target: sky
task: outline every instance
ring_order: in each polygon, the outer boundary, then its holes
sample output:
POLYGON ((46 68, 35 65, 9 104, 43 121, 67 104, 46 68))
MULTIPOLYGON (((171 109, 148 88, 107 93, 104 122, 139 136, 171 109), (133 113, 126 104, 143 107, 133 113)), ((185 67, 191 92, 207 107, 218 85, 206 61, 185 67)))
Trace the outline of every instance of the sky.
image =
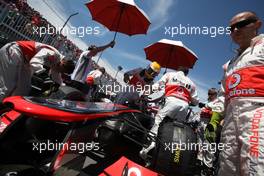
MULTIPOLYGON (((238 0, 234 1, 226 0, 217 1, 207 0, 134 0, 137 5, 147 14, 151 22, 147 35, 136 35, 130 37, 126 35, 118 33, 115 47, 105 50, 98 64, 107 68, 105 69, 110 75, 114 76, 118 65, 123 67, 122 72, 118 74, 118 80, 122 81, 122 76, 124 72, 138 67, 145 67, 150 63, 146 58, 144 51, 145 47, 164 38, 167 39, 181 41, 197 55, 198 59, 192 70, 190 70, 189 76, 196 85, 199 97, 201 101, 207 100, 207 90, 212 87, 219 88, 218 82, 222 77, 223 74, 222 65, 235 55, 236 44, 232 43, 226 27, 228 27, 229 20, 236 14, 243 11, 253 11, 264 21, 264 0, 238 0), (196 27, 200 29, 200 32, 190 31, 191 27, 196 27)), ((90 44, 103 45, 113 40, 114 33, 109 31, 103 26, 97 22, 92 20, 91 14, 85 5, 90 0, 28 0, 29 5, 39 12, 57 28, 62 27, 69 16, 74 13, 78 12, 78 15, 71 17, 64 30, 75 28, 86 27, 91 30, 84 35, 81 32, 77 35, 67 34, 67 37, 84 51, 90 44)), ((260 33, 264 31, 262 26, 260 33)), ((163 70, 160 75, 162 77, 163 70)))

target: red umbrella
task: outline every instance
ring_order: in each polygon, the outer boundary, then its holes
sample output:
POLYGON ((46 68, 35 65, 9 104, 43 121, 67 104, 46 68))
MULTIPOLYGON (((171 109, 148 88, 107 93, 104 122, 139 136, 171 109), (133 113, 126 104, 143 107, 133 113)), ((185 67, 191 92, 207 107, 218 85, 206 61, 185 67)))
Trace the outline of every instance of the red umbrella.
POLYGON ((110 31, 114 31, 116 32, 114 38, 115 41, 116 33, 119 32, 129 35, 129 36, 137 34, 146 34, 149 26, 150 22, 146 14, 135 4, 134 0, 92 0, 92 1, 86 4, 92 16, 92 19, 102 24, 107 27, 110 31))
POLYGON ((195 63, 197 59, 197 57, 194 52, 193 52, 188 48, 180 41, 169 40, 167 39, 163 39, 151 45, 150 45, 144 49, 146 56, 147 59, 151 61, 157 61, 162 67, 174 69, 176 70, 181 66, 189 68, 192 68, 195 63))

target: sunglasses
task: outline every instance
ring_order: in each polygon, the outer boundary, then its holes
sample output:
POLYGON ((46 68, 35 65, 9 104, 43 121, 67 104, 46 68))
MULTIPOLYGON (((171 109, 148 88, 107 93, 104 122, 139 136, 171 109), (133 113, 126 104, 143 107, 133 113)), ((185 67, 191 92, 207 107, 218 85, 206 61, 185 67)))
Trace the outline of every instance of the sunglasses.
POLYGON ((257 19, 255 18, 248 18, 250 19, 246 19, 236 23, 230 26, 230 31, 233 32, 234 32, 235 28, 240 29, 252 23, 258 22, 257 21, 257 19))

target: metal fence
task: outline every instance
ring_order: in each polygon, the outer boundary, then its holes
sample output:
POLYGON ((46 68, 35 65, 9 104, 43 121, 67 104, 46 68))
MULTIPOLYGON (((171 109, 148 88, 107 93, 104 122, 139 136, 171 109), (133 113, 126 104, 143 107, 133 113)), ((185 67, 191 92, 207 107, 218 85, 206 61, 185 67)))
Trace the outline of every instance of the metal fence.
POLYGON ((56 45, 56 40, 58 36, 47 34, 45 34, 41 36, 36 33, 33 32, 33 25, 30 20, 25 17, 17 11, 11 9, 9 5, 3 1, 1 0, 0 1, 0 40, 8 42, 12 41, 21 40, 32 40, 51 45, 56 45))
MULTIPOLYGON (((24 16, 18 11, 12 10, 9 5, 5 2, 1 0, 0 1, 0 48, 4 45, 9 42, 20 40, 32 40, 43 43, 51 45, 55 47, 65 55, 70 57, 73 55, 72 51, 67 49, 62 43, 59 39, 60 38, 59 34, 49 34, 47 33, 43 35, 38 35, 38 33, 34 33, 32 21, 28 19, 24 16), (60 46, 59 48, 57 47, 60 46)), ((106 79, 108 80, 113 79, 109 74, 106 79)), ((49 22, 48 25, 52 26, 49 22)), ((118 84, 117 81, 116 84, 118 84)), ((72 58, 75 59, 77 58, 72 58)))

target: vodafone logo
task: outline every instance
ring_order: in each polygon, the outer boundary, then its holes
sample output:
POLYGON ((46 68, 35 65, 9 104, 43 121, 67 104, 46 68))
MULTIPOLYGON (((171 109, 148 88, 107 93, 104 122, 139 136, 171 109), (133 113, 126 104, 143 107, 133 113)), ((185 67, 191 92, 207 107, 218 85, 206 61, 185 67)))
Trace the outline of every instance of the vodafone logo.
POLYGON ((109 167, 104 170, 106 171, 102 173, 104 173, 103 175, 107 175, 105 173, 107 172, 110 174, 108 175, 112 175, 117 176, 115 175, 124 176, 144 176, 142 175, 149 176, 159 175, 156 172, 152 171, 147 168, 142 167, 142 166, 137 164, 132 161, 131 161, 123 156, 122 158, 121 158, 116 162, 109 167), (118 168, 120 169, 117 169, 118 168))
POLYGON ((241 80, 241 76, 238 74, 233 74, 228 82, 228 89, 232 89, 239 85, 239 84, 241 80))
POLYGON ((141 176, 141 172, 140 169, 135 167, 130 167, 132 168, 129 168, 128 172, 128 176, 141 176))
POLYGON ((183 87, 178 87, 177 90, 178 95, 179 94, 183 94, 184 92, 184 91, 183 87))

